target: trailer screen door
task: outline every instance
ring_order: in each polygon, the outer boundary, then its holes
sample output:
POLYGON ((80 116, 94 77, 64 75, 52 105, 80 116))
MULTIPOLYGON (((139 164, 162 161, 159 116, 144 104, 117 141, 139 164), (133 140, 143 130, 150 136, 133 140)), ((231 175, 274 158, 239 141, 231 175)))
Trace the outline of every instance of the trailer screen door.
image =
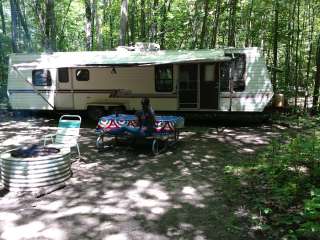
POLYGON ((179 108, 186 109, 193 109, 199 107, 197 106, 198 88, 198 64, 184 64, 179 66, 179 108))
POLYGON ((200 67, 200 109, 216 110, 218 109, 219 101, 219 65, 216 63, 212 63, 208 64, 201 64, 200 67))

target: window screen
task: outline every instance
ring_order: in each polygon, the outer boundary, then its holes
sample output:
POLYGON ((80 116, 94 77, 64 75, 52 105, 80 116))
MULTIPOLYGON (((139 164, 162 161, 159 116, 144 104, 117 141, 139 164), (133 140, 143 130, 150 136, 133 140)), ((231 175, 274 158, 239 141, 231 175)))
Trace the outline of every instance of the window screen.
POLYGON ((59 68, 58 70, 58 74, 59 82, 65 82, 63 83, 69 82, 68 69, 69 68, 59 68))
POLYGON ((173 66, 171 65, 160 65, 155 67, 155 87, 157 92, 171 92, 173 89, 173 66))
POLYGON ((32 73, 32 82, 34 86, 50 86, 52 85, 52 81, 50 71, 48 70, 41 69, 39 70, 33 70, 32 73))
POLYGON ((87 69, 77 69, 76 72, 76 79, 79 81, 88 81, 89 79, 89 70, 87 69))

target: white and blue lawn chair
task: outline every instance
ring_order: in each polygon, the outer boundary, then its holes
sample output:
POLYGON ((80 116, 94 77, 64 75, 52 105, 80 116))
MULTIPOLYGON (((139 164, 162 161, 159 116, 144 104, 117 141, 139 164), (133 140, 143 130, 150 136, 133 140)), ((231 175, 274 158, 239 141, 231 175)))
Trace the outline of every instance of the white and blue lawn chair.
POLYGON ((78 141, 80 130, 81 121, 81 117, 77 115, 64 115, 60 117, 57 132, 54 134, 48 134, 44 136, 44 146, 50 147, 63 148, 71 148, 76 147, 78 152, 79 158, 81 157, 80 152, 78 141), (48 140, 51 140, 51 144, 47 144, 48 140))

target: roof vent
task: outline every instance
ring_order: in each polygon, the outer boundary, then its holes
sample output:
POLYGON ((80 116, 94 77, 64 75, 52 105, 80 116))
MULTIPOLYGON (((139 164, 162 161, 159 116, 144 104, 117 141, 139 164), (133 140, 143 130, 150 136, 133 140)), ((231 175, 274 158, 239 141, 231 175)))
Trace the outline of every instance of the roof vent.
POLYGON ((138 42, 133 46, 118 46, 116 49, 116 51, 124 51, 122 52, 129 51, 136 51, 140 52, 151 51, 159 51, 160 49, 160 45, 156 43, 142 42, 138 42))
POLYGON ((159 51, 160 49, 160 45, 156 43, 144 42, 137 42, 136 44, 135 42, 135 47, 134 47, 136 51, 159 51))

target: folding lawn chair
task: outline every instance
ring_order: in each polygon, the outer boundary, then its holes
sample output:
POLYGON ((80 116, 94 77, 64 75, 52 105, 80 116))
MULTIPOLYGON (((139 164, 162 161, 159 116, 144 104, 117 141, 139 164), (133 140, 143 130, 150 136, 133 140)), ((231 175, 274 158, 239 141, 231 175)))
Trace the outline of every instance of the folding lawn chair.
POLYGON ((78 152, 79 158, 81 157, 80 152, 78 141, 79 134, 80 130, 81 121, 81 117, 77 115, 64 115, 60 117, 57 132, 54 134, 48 134, 44 136, 44 146, 60 148, 70 148, 76 147, 78 152), (48 140, 51 140, 51 144, 46 145, 48 140))

